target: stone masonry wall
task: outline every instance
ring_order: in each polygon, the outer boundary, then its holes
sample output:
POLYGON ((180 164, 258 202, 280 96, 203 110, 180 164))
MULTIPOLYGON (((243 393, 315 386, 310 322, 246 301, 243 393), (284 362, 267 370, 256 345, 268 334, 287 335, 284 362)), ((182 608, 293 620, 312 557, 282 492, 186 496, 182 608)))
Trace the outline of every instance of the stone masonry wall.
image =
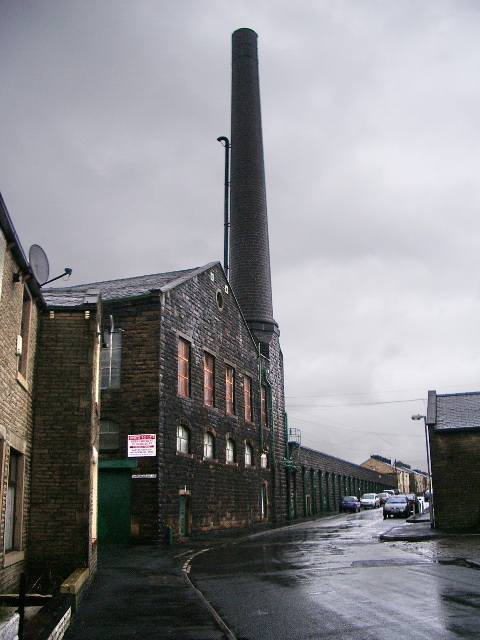
POLYGON ((349 462, 305 447, 301 447, 296 465, 297 471, 291 472, 291 509, 293 517, 307 516, 325 512, 338 510, 338 503, 343 495, 355 495, 359 497, 366 492, 379 492, 385 488, 396 488, 395 478, 388 474, 382 474, 349 462))
MULTIPOLYGON (((159 434, 159 373, 160 351, 159 346, 160 324, 160 301, 158 293, 150 296, 116 302, 105 302, 103 306, 105 319, 112 315, 115 328, 122 331, 122 353, 120 387, 102 390, 101 418, 113 420, 119 424, 119 448, 117 452, 100 453, 100 459, 120 460, 127 458, 127 435, 150 433, 159 434)), ((158 499, 158 477, 132 478, 131 532, 133 541, 152 542, 157 541, 158 499)), ((155 457, 137 458, 137 468, 133 469, 133 475, 157 475, 157 462, 155 457)), ((161 443, 157 440, 157 447, 161 449, 161 443)))
POLYGON ((160 536, 167 525, 172 527, 174 534, 179 532, 179 501, 184 498, 189 506, 188 525, 192 532, 251 524, 261 520, 261 485, 267 486, 268 502, 266 516, 270 517, 272 509, 271 480, 271 447, 268 453, 269 469, 260 467, 261 439, 268 447, 271 440, 269 428, 260 429, 260 385, 258 369, 259 359, 255 345, 239 311, 237 304, 220 267, 217 265, 164 294, 163 303, 161 338, 160 388, 162 407, 160 430, 164 457, 159 457, 159 481, 161 489, 159 504, 160 536), (189 398, 180 397, 177 392, 177 352, 179 335, 188 340, 191 346, 191 393, 189 398), (203 361, 205 349, 215 356, 215 407, 203 406, 203 361), (235 368, 235 415, 226 415, 225 374, 227 364, 235 368), (253 422, 247 422, 244 417, 243 373, 252 377, 252 394, 253 422), (191 445, 189 454, 179 454, 176 449, 177 424, 183 424, 191 430, 191 445), (215 435, 215 452, 213 460, 203 459, 203 434, 207 428, 215 435), (236 450, 236 461, 233 465, 226 462, 226 437, 234 439, 236 450), (251 444, 254 452, 253 466, 245 466, 245 443, 251 444), (219 293, 224 301, 221 309, 216 302, 219 293))
POLYGON ((434 513, 436 526, 444 531, 480 530, 480 429, 442 431, 429 427, 432 481, 434 497, 434 513))
POLYGON ((38 366, 36 382, 32 471, 32 491, 28 565, 30 572, 61 582, 76 568, 87 567, 94 571, 96 560, 95 533, 92 529, 92 497, 95 469, 94 453, 98 445, 98 401, 97 380, 100 319, 94 304, 87 307, 66 311, 56 310, 53 318, 47 311, 42 318, 40 330, 38 366), (86 308, 91 316, 86 317, 86 308))
POLYGON ((31 306, 30 336, 26 377, 18 375, 18 357, 16 353, 17 337, 20 333, 24 287, 28 287, 28 282, 14 281, 14 275, 19 271, 19 267, 10 251, 6 248, 3 268, 0 307, 0 480, 0 589, 4 592, 15 591, 18 585, 19 575, 24 569, 24 557, 28 527, 28 515, 30 496, 30 472, 32 425, 32 394, 36 348, 39 301, 34 299, 31 306), (14 546, 14 550, 5 554, 4 549, 5 514, 9 463, 11 448, 21 454, 23 466, 23 485, 18 491, 17 496, 20 509, 17 513, 17 521, 19 529, 19 537, 14 546))

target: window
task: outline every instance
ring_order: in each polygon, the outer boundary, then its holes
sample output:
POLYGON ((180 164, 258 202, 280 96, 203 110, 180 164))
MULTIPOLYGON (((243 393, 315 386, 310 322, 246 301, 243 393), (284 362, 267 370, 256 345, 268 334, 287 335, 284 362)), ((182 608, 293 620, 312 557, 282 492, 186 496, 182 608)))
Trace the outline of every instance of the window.
POLYGON ((266 385, 261 384, 261 421, 263 426, 266 426, 268 422, 268 417, 267 394, 267 390, 266 385))
POLYGON ((253 446, 247 443, 245 446, 245 466, 252 466, 253 464, 253 446))
POLYGON ((108 419, 100 419, 99 448, 100 452, 114 452, 119 450, 119 425, 115 421, 108 419))
POLYGON ((235 381, 235 371, 233 367, 227 364, 226 369, 226 413, 231 415, 235 415, 235 399, 234 395, 235 381))
POLYGON ((101 351, 101 389, 120 388, 121 357, 122 347, 122 332, 118 330, 114 331, 104 331, 104 346, 101 351))
POLYGON ((190 454, 190 431, 187 426, 181 425, 177 425, 177 452, 185 454, 190 454))
POLYGON ((5 520, 4 543, 6 552, 21 549, 21 532, 23 503, 23 456, 15 450, 10 449, 7 495, 5 515, 5 520))
POLYGON ((226 445, 226 462, 229 463, 234 463, 235 461, 235 444, 232 438, 227 438, 226 445))
POLYGON ((246 421, 252 422, 252 405, 251 401, 252 385, 252 380, 250 376, 244 374, 244 416, 246 421))
POLYGON ((190 397, 190 343, 186 340, 180 337, 179 336, 178 343, 178 395, 184 397, 190 397))
POLYGON ((206 406, 213 407, 215 398, 214 397, 214 378, 215 360, 214 356, 207 352, 204 352, 204 405, 206 406))
POLYGON ((18 371, 26 381, 28 372, 28 364, 30 331, 32 306, 32 299, 28 288, 24 286, 23 296, 21 324, 19 337, 17 345, 18 361, 18 371))
POLYGON ((262 468, 267 468, 268 466, 268 460, 266 452, 262 453, 260 459, 260 463, 262 468))
POLYGON ((208 431, 204 433, 204 443, 203 441, 204 449, 204 458, 213 459, 215 455, 215 439, 212 433, 208 431))

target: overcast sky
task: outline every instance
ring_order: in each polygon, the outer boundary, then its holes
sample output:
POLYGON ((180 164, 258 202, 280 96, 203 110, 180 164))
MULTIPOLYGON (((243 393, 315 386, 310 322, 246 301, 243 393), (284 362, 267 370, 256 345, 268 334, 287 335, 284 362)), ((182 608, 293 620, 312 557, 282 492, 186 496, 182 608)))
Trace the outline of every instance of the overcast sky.
POLYGON ((411 414, 425 413, 428 388, 447 393, 479 390, 480 196, 480 3, 468 0, 97 0, 0 0, 1 120, 0 189, 25 249, 39 243, 49 256, 52 277, 73 267, 72 284, 184 269, 223 259, 223 201, 224 151, 216 137, 230 134, 231 32, 248 26, 258 33, 275 319, 279 322, 285 361, 287 406, 290 426, 302 429, 302 444, 360 464, 374 452, 425 469, 424 422, 412 422, 411 414))

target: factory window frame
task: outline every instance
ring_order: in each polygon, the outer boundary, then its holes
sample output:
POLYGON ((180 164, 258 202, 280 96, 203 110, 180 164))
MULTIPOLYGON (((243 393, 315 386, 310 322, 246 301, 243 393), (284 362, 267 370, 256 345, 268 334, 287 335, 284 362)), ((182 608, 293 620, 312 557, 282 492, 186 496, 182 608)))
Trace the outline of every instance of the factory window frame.
POLYGON ((27 286, 24 284, 23 292, 22 311, 20 327, 19 342, 17 339, 17 343, 18 363, 17 361, 18 372, 23 379, 27 382, 28 370, 28 365, 30 348, 31 326, 32 311, 33 305, 32 298, 27 286))
POLYGON ((210 431, 206 431, 204 434, 203 439, 204 459, 215 459, 215 438, 214 434, 210 431))
POLYGON ((266 385, 262 384, 261 387, 261 422, 263 426, 267 426, 268 422, 268 410, 267 393, 267 389, 266 385))
POLYGON ((215 359, 213 355, 207 352, 204 352, 204 406, 214 407, 215 403, 215 359))
POLYGON ((101 453, 110 452, 115 452, 119 450, 120 436, 119 424, 111 419, 100 419, 99 444, 99 450, 101 453))
POLYGON ((251 399, 252 393, 252 378, 248 375, 244 373, 244 416, 246 421, 251 422, 253 421, 252 412, 252 403, 251 399))
POLYGON ((190 397, 190 377, 191 355, 191 345, 189 341, 179 336, 178 339, 178 395, 182 397, 190 397))
POLYGON ((226 385, 226 413, 230 415, 235 415, 235 371, 234 367, 230 365, 226 365, 226 379, 225 377, 226 385))
POLYGON ((101 389, 108 389, 119 388, 121 383, 121 368, 122 346, 122 331, 118 330, 110 331, 108 330, 104 332, 104 345, 101 351, 101 389))
POLYGON ((191 438, 190 429, 183 424, 179 424, 181 425, 177 425, 177 443, 176 448, 178 453, 186 454, 190 454, 190 446, 191 438))
POLYGON ((226 443, 226 462, 229 464, 234 464, 236 460, 236 449, 234 440, 231 438, 227 438, 226 443))
POLYGON ((249 467, 253 466, 254 460, 253 452, 253 448, 251 444, 246 442, 245 447, 245 467, 249 467))
POLYGON ((19 452, 10 447, 9 456, 7 487, 7 493, 5 513, 4 544, 5 553, 7 553, 21 550, 22 544, 23 504, 24 464, 24 456, 19 452))

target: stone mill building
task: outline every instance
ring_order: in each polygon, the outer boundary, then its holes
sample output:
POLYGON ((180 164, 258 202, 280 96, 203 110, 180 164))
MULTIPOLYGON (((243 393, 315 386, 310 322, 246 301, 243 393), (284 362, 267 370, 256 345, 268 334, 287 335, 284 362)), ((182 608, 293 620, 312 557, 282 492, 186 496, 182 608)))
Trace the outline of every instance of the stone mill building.
POLYGON ((284 392, 284 370, 278 328, 273 312, 256 34, 247 28, 233 33, 230 201, 230 261, 228 272, 219 262, 168 272, 60 288, 45 288, 28 262, 4 204, 0 198, 0 468, 1 472, 0 587, 15 590, 21 571, 33 577, 52 574, 60 582, 79 568, 86 577, 95 571, 98 543, 158 543, 207 531, 310 516, 336 510, 342 494, 376 491, 392 484, 392 477, 300 446, 297 430, 287 428, 284 392))

